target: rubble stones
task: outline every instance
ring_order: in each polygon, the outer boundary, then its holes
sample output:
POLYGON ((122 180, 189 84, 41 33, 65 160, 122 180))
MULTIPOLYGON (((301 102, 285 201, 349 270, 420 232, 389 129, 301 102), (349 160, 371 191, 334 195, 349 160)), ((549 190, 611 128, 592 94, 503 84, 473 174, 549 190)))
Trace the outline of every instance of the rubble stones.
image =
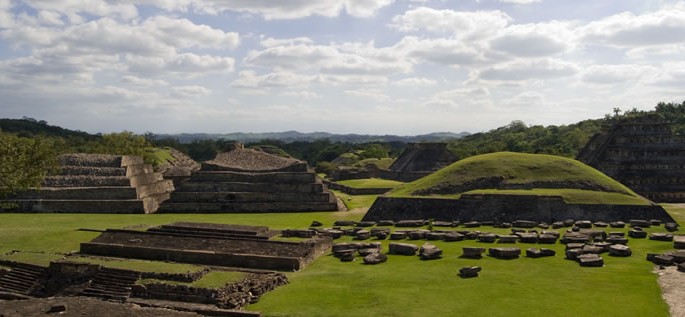
POLYGON ((632 255, 632 251, 629 247, 624 245, 617 244, 615 245, 611 245, 609 248, 609 254, 613 256, 623 257, 627 257, 632 255))
POLYGON ((363 257, 364 264, 368 264, 373 265, 383 263, 387 261, 387 255, 381 253, 375 252, 377 253, 372 253, 363 257))
POLYGON ((464 236, 461 234, 457 232, 449 232, 451 233, 446 233, 443 240, 446 242, 451 242, 460 241, 464 240, 464 236))
POLYGON ((675 249, 685 249, 685 235, 676 235, 673 240, 675 249))
POLYGON ((374 221, 361 221, 356 224, 357 227, 372 227, 376 225, 376 222, 374 221))
POLYGON ((498 243, 516 243, 518 239, 518 236, 514 235, 500 235, 499 238, 498 243))
POLYGON ((392 220, 380 220, 379 222, 378 220, 377 226, 394 226, 395 224, 396 223, 392 220))
POLYGON ((566 258, 570 260, 577 260, 580 255, 582 255, 582 249, 580 248, 575 248, 573 249, 567 249, 565 253, 566 254, 566 258))
POLYGON ((432 244, 428 243, 424 243, 419 250, 419 255, 422 261, 423 260, 428 260, 439 259, 441 256, 443 251, 436 246, 432 244))
POLYGON ((459 272, 459 276, 463 278, 467 278, 478 277, 481 270, 481 267, 477 266, 471 266, 469 267, 464 267, 460 268, 459 272))
POLYGON ((390 243, 389 246, 389 254, 404 255, 415 255, 419 248, 416 245, 404 243, 390 243))
POLYGON ((600 254, 605 251, 604 250, 603 248, 591 245, 586 245, 581 249, 583 254, 600 254))
POLYGON ((554 256, 556 255, 556 251, 549 249, 541 248, 543 249, 533 248, 529 248, 527 249, 526 250, 526 256, 532 258, 538 258, 543 257, 554 256))
POLYGON ((628 233, 629 237, 634 238, 646 238, 647 236, 647 232, 643 231, 635 230, 636 229, 631 229, 628 233))
POLYGON ((628 239, 622 236, 613 235, 609 235, 609 236, 606 240, 606 242, 608 242, 612 244, 621 244, 625 245, 628 244, 628 239))
POLYGON ((390 235, 390 240, 402 240, 406 239, 406 232, 398 231, 400 232, 392 232, 390 235))
POLYGON ((662 233, 657 232, 649 234, 649 238, 650 240, 659 241, 673 241, 674 237, 673 234, 667 233, 662 233))
POLYGON ((443 240, 445 236, 445 233, 441 232, 429 232, 427 233, 426 234, 426 239, 430 241, 434 241, 443 240))
POLYGON ((425 222, 424 220, 401 220, 395 223, 396 228, 397 227, 420 227, 424 226, 425 222))
POLYGON ((615 228, 624 228, 626 224, 624 222, 620 221, 615 221, 617 222, 612 222, 610 223, 610 227, 615 228))
POLYGON ((538 243, 543 244, 555 244, 558 238, 558 236, 552 234, 544 233, 538 237, 538 243))
POLYGON ((638 220, 632 219, 634 220, 630 220, 629 223, 631 227, 636 227, 647 228, 651 225, 649 221, 645 220, 638 220))
POLYGON ((471 221, 463 224, 465 228, 473 228, 480 227, 481 225, 481 223, 476 221, 471 221))
POLYGON ((519 257, 521 253, 521 249, 519 248, 490 248, 488 251, 489 255, 496 258, 501 259, 514 259, 519 257))
POLYGON ((608 227, 610 225, 606 223, 601 221, 599 221, 594 223, 594 226, 604 228, 604 227, 608 227))
POLYGON ((537 225, 537 223, 532 221, 520 220, 515 220, 512 225, 514 226, 512 227, 523 228, 535 228, 537 225))
POLYGON ((478 241, 481 242, 490 243, 494 243, 497 239, 497 235, 489 233, 484 233, 486 234, 482 234, 478 235, 478 241))
POLYGON ((670 222, 672 223, 667 223, 664 225, 665 229, 669 232, 674 232, 678 230, 679 226, 677 223, 674 223, 670 222))
POLYGON ((369 230, 360 230, 356 232, 356 235, 355 240, 365 240, 369 239, 371 235, 369 230))
POLYGON ((576 221, 575 224, 576 227, 587 229, 592 228, 592 222, 588 220, 579 220, 581 221, 576 221))
POLYGON ((578 256, 579 265, 586 267, 602 267, 604 264, 603 258, 600 256, 596 254, 585 254, 578 256))
POLYGON ((563 227, 564 225, 564 223, 562 222, 553 222, 551 225, 552 228, 554 229, 558 229, 563 227))
POLYGON ((659 265, 668 266, 673 265, 674 261, 674 260, 673 256, 666 254, 660 254, 662 255, 657 255, 652 258, 651 260, 654 264, 659 265))
POLYGON ((334 226, 341 226, 339 227, 346 226, 355 226, 356 224, 356 222, 355 221, 347 220, 338 220, 334 222, 334 226))

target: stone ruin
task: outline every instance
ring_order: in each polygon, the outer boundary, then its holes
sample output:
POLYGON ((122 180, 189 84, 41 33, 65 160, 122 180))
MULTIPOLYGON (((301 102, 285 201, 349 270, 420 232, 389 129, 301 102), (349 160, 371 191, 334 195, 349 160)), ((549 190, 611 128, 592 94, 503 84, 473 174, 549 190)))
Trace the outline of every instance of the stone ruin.
POLYGON ((95 154, 67 154, 58 156, 59 167, 57 175, 45 177, 41 187, 18 193, 8 199, 19 207, 8 211, 32 212, 106 213, 153 213, 157 211, 160 203, 169 198, 169 194, 174 190, 173 182, 163 179, 161 174, 154 172, 152 166, 144 163, 143 158, 136 156, 126 156, 95 154))
POLYGON ((376 166, 371 164, 362 169, 358 168, 338 168, 331 174, 330 178, 334 180, 340 180, 370 178, 379 178, 395 180, 405 182, 409 182, 428 175, 457 161, 458 157, 447 149, 447 143, 409 143, 404 151, 387 170, 377 168, 376 166))
POLYGON ((106 230, 90 242, 81 243, 80 252, 84 254, 104 256, 142 259, 217 266, 286 271, 299 271, 325 252, 332 246, 332 238, 325 236, 317 236, 301 241, 281 241, 270 239, 281 232, 270 230, 266 227, 182 222, 151 228, 146 231, 111 229, 106 230))
POLYGON ((317 211, 339 211, 339 203, 336 197, 322 184, 313 171, 309 171, 306 162, 287 157, 283 157, 252 149, 244 149, 239 144, 235 150, 218 154, 215 159, 202 163, 199 170, 191 172, 190 176, 176 180, 176 190, 171 194, 171 198, 162 205, 159 212, 174 213, 196 212, 202 213, 317 211))
POLYGON ((668 121, 661 119, 657 114, 637 117, 621 119, 607 132, 594 135, 576 159, 599 170, 622 183, 641 195, 655 202, 685 202, 685 136, 674 135, 668 121))

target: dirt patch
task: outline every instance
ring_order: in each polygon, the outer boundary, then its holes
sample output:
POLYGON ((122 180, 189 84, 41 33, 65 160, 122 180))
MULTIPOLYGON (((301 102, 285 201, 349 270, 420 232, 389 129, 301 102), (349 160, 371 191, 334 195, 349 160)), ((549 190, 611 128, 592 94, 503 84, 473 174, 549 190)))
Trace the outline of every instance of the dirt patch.
POLYGON ((662 297, 669 306, 669 309, 671 316, 685 316, 685 301, 681 300, 685 297, 685 288, 682 287, 685 285, 685 273, 677 271, 677 267, 671 266, 664 269, 655 268, 655 273, 658 274, 658 282, 662 291, 662 297))
POLYGON ((205 162, 206 165, 232 170, 255 171, 264 171, 285 169, 304 163, 296 159, 281 157, 257 150, 249 149, 237 149, 229 152, 219 153, 213 160, 205 162))

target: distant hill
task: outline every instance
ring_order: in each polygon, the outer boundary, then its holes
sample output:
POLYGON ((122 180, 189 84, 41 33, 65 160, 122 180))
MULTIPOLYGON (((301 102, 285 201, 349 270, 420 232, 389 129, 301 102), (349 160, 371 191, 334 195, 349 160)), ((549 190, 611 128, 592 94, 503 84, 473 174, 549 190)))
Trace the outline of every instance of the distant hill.
POLYGON ((470 135, 468 132, 455 133, 449 132, 442 132, 411 136, 383 135, 340 134, 335 134, 324 132, 303 133, 295 131, 288 131, 284 132, 250 133, 207 134, 203 133, 161 134, 154 135, 154 139, 176 139, 181 143, 189 143, 199 140, 217 140, 219 139, 239 141, 244 143, 257 142, 263 140, 275 140, 287 143, 301 141, 308 142, 318 140, 327 139, 332 142, 366 143, 369 142, 392 142, 396 141, 408 143, 415 142, 429 142, 448 141, 470 135))
POLYGON ((26 117, 22 119, 8 119, 4 118, 0 119, 0 131, 4 132, 13 133, 23 136, 29 137, 36 136, 48 136, 68 138, 81 138, 85 140, 92 140, 99 139, 101 135, 91 134, 81 131, 66 129, 58 126, 50 125, 45 121, 26 117))

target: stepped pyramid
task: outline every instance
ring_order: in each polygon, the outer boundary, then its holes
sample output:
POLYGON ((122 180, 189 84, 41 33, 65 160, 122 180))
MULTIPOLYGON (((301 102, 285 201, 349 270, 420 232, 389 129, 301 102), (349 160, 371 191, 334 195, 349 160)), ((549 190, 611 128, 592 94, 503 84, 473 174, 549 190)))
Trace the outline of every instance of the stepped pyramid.
POLYGON ((101 213, 154 213, 158 208, 160 202, 168 198, 170 192, 174 189, 172 181, 163 179, 161 174, 153 172, 152 166, 144 163, 142 157, 93 154, 65 154, 58 157, 60 165, 58 175, 46 177, 41 188, 18 193, 10 200, 20 205, 16 211, 32 212, 101 213))
POLYGON ((405 181, 412 181, 430 174, 457 161, 458 157, 447 149, 447 143, 409 143, 406 148, 398 158, 388 169, 398 175, 390 178, 405 181))
POLYGON ((641 195, 655 202, 685 202, 685 146, 685 137, 673 134, 668 121, 663 120, 657 115, 648 115, 631 118, 626 118, 616 122, 608 132, 595 135, 578 155, 576 159, 599 170, 622 183, 641 195))
POLYGON ((171 194, 171 198, 161 205, 159 212, 175 213, 188 212, 210 213, 235 212, 270 212, 333 211, 338 210, 338 203, 336 198, 317 178, 315 174, 309 171, 306 163, 292 158, 283 157, 252 149, 244 149, 239 143, 234 150, 218 154, 215 159, 203 163, 199 171, 194 171, 188 179, 177 183, 176 191, 171 194))

